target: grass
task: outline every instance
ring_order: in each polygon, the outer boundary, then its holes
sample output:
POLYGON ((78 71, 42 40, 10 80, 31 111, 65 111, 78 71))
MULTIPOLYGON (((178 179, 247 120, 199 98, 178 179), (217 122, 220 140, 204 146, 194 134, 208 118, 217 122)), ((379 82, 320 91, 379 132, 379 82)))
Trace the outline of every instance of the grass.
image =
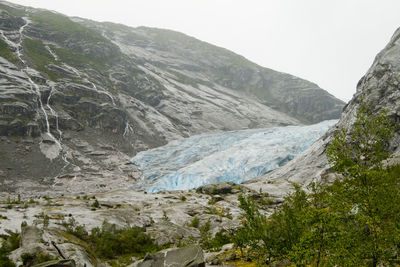
POLYGON ((57 42, 62 47, 54 49, 60 60, 72 66, 79 67, 83 67, 89 65, 96 70, 102 72, 106 71, 108 65, 116 60, 123 58, 122 54, 117 46, 104 37, 98 32, 72 20, 65 16, 60 14, 48 11, 41 11, 32 15, 32 19, 35 23, 37 28, 41 29, 46 36, 44 38, 57 42), (103 49, 99 53, 98 49, 103 49))
POLYGON ((191 222, 190 225, 191 227, 198 228, 199 226, 200 220, 196 217, 194 217, 191 222))
POLYGON ((56 80, 61 77, 56 73, 52 71, 45 67, 49 64, 58 64, 54 59, 53 57, 45 47, 45 46, 42 41, 34 39, 24 39, 23 44, 26 51, 27 56, 31 59, 36 69, 43 73, 46 73, 48 76, 52 81, 56 81, 56 80))
POLYGON ((73 21, 67 17, 63 15, 56 13, 48 11, 39 11, 32 16, 32 20, 36 23, 39 28, 46 29, 50 32, 55 34, 58 40, 63 41, 70 39, 85 40, 85 42, 90 42, 94 43, 101 42, 107 42, 109 41, 100 34, 93 30, 73 21))
POLYGON ((17 56, 13 54, 11 50, 9 48, 6 42, 1 39, 0 40, 0 56, 4 58, 10 62, 18 66, 22 64, 22 63, 17 56))
POLYGON ((87 66, 89 66, 96 70, 100 72, 104 72, 108 69, 106 64, 111 61, 112 61, 114 57, 104 58, 99 58, 92 56, 81 53, 83 52, 75 51, 70 49, 62 48, 56 48, 54 49, 60 60, 72 66, 80 68, 87 66))
POLYGON ((1 4, 0 3, 0 8, 1 10, 5 10, 10 14, 14 16, 21 17, 22 17, 26 14, 24 12, 18 9, 16 9, 7 5, 1 4))

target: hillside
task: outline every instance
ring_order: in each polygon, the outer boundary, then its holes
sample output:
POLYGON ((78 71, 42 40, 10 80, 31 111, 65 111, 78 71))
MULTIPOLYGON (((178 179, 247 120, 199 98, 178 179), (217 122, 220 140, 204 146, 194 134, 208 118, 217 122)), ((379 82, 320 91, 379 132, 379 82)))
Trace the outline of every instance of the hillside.
POLYGON ((79 18, 70 18, 55 12, 24 7, 1 1, 0 6, 0 106, 1 166, 2 188, 8 190, 15 189, 16 184, 25 188, 51 184, 64 184, 53 180, 54 177, 76 178, 80 181, 85 180, 89 185, 83 186, 82 190, 105 190, 133 182, 138 178, 134 166, 126 165, 130 157, 141 151, 165 144, 169 141, 202 133, 219 132, 242 129, 303 124, 338 118, 344 103, 312 83, 293 76, 261 67, 229 51, 173 31, 141 27, 135 28, 109 23, 100 23, 79 18))

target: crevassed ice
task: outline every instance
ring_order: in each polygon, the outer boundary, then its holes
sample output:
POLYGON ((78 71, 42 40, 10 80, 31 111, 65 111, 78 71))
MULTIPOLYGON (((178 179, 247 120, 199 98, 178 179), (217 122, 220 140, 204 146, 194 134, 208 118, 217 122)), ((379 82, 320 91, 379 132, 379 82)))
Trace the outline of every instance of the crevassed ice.
POLYGON ((173 141, 164 146, 139 153, 131 159, 132 163, 138 166, 142 173, 141 181, 131 188, 143 189, 149 192, 154 192, 162 190, 183 190, 195 188, 204 185, 224 181, 239 183, 261 176, 275 169, 293 159, 296 155, 305 150, 328 130, 338 120, 331 120, 308 126, 293 126, 246 130, 234 131, 215 134, 203 134, 173 141))

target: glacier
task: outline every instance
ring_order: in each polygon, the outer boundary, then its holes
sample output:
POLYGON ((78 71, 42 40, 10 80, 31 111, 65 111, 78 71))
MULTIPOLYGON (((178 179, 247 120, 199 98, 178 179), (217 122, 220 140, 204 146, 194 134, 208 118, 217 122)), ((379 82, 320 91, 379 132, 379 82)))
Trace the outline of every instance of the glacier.
POLYGON ((154 192, 165 190, 184 190, 196 188, 203 185, 225 181, 240 183, 263 175, 283 165, 305 150, 328 130, 338 120, 328 120, 313 125, 303 126, 291 126, 257 129, 241 130, 212 134, 202 134, 172 141, 164 146, 141 152, 131 159, 131 163, 136 164, 142 173, 140 181, 130 187, 133 189, 154 192))

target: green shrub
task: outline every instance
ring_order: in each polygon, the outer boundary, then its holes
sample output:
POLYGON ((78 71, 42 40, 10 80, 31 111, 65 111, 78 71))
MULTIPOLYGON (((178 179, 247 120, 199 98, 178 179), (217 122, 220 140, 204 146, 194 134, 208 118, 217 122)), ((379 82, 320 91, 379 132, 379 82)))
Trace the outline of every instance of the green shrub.
POLYGON ((209 246, 211 250, 218 251, 221 249, 223 245, 227 244, 232 242, 232 239, 229 233, 223 230, 221 231, 216 233, 214 237, 209 240, 209 246))
POLYGON ((48 254, 43 254, 39 252, 38 252, 34 254, 27 253, 23 253, 21 256, 21 259, 23 263, 24 266, 30 266, 53 260, 55 260, 56 259, 48 254))
POLYGON ((88 241, 89 237, 89 235, 87 231, 83 225, 79 225, 75 220, 74 218, 71 218, 67 221, 69 222, 63 221, 62 224, 65 228, 66 232, 79 238, 83 240, 88 241))
POLYGON ((97 208, 101 207, 100 206, 100 205, 97 199, 96 198, 92 205, 92 207, 97 208))
POLYGON ((1 39, 0 40, 0 56, 6 59, 12 63, 16 65, 22 65, 22 63, 17 56, 13 54, 11 50, 9 48, 7 43, 1 39))
POLYGON ((157 251, 159 248, 152 240, 149 235, 145 234, 142 228, 134 226, 134 227, 127 226, 121 229, 118 229, 115 224, 111 224, 104 222, 101 228, 93 228, 89 237, 89 242, 93 245, 96 252, 100 257, 107 259, 112 259, 122 255, 126 255, 128 254, 140 257, 146 256, 145 254, 157 251))
POLYGON ((52 71, 45 67, 49 64, 58 64, 54 59, 53 57, 45 47, 45 46, 41 40, 33 39, 26 38, 25 40, 24 38, 23 44, 25 48, 27 56, 31 59, 37 70, 41 71, 43 73, 47 74, 50 79, 54 81, 58 79, 59 78, 58 74, 52 71))
POLYGON ((198 228, 199 226, 199 222, 200 222, 198 218, 196 217, 194 217, 191 222, 190 225, 191 227, 198 228))
POLYGON ((170 221, 169 217, 168 216, 166 211, 164 209, 163 211, 163 215, 162 220, 165 221, 170 221))
POLYGON ((5 240, 0 248, 0 266, 5 267, 15 267, 15 265, 8 257, 9 253, 18 248, 19 246, 20 239, 20 235, 18 233, 10 232, 9 235, 4 235, 0 236, 5 240))
POLYGON ((8 253, 7 253, 1 249, 0 250, 0 266, 5 267, 15 267, 15 265, 8 257, 8 253))
POLYGON ((111 224, 103 221, 102 227, 97 227, 92 229, 90 235, 87 231, 84 226, 80 225, 71 217, 68 222, 63 222, 66 232, 79 238, 87 242, 94 250, 97 255, 98 256, 104 259, 115 259, 123 256, 132 255, 136 257, 142 257, 146 255, 146 253, 151 253, 161 249, 153 241, 150 236, 146 234, 142 228, 134 226, 135 227, 127 226, 121 229, 117 228, 115 224, 111 224))

